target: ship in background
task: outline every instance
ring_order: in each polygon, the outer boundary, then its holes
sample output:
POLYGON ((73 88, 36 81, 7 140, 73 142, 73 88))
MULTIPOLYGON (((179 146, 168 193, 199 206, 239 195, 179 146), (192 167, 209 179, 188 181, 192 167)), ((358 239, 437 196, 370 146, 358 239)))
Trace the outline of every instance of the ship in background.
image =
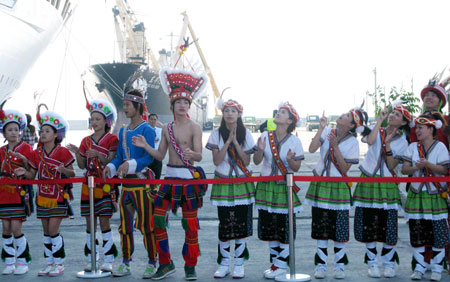
MULTIPOLYGON (((173 117, 170 107, 168 96, 162 89, 159 77, 159 69, 166 66, 193 70, 197 72, 206 72, 210 79, 210 84, 216 98, 220 95, 214 79, 205 60, 197 39, 189 21, 187 14, 183 12, 183 25, 175 49, 167 51, 163 49, 159 53, 158 61, 146 39, 144 23, 138 21, 127 1, 115 0, 115 6, 112 10, 115 25, 116 35, 121 56, 121 62, 115 62, 91 65, 90 69, 97 81, 95 85, 102 98, 106 98, 114 104, 118 113, 118 118, 113 132, 117 132, 128 121, 123 112, 123 94, 131 88, 137 88, 144 91, 147 108, 149 113, 156 113, 161 121, 165 123, 172 121, 173 117), (191 53, 183 54, 178 47, 186 45, 186 38, 192 38, 194 46, 188 48, 191 53), (196 58, 192 52, 196 53, 196 58)), ((206 121, 208 96, 206 91, 192 102, 189 114, 190 118, 203 126, 206 121)))
POLYGON ((43 52, 65 21, 70 17, 72 9, 71 0, 0 0, 0 37, 2 41, 0 45, 0 102, 11 97, 15 91, 19 88, 28 71, 43 52))

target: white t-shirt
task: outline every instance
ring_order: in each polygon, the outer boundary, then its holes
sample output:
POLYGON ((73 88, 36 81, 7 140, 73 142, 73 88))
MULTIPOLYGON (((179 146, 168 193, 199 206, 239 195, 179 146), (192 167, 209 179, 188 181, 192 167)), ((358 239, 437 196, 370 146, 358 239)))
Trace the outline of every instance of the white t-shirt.
MULTIPOLYGON (((240 177, 244 177, 246 176, 236 163, 236 162, 228 157, 228 153, 226 153, 222 162, 217 166, 215 171, 215 175, 225 178, 235 176, 240 177)), ((212 131, 210 136, 206 145, 206 148, 211 150, 216 149, 221 150, 223 147, 225 142, 219 133, 219 129, 217 128, 212 131)), ((243 146, 241 147, 243 151, 247 154, 253 154, 256 148, 253 138, 250 131, 246 128, 246 134, 243 146)))
POLYGON ((156 127, 155 128, 151 127, 153 129, 154 129, 156 135, 155 140, 155 148, 153 149, 158 150, 160 142, 161 142, 162 130, 162 128, 156 127))
MULTIPOLYGON (((328 135, 332 132, 333 128, 327 127, 323 131, 320 140, 321 144, 320 151, 320 158, 313 172, 315 176, 342 176, 335 166, 331 159, 329 152, 330 144, 328 139, 328 135)), ((359 161, 359 144, 356 138, 350 134, 349 134, 338 142, 338 146, 341 153, 344 159, 348 163, 357 164, 359 161)))
MULTIPOLYGON (((277 141, 275 133, 275 141, 280 158, 290 174, 294 172, 289 166, 286 158, 288 153, 289 149, 296 154, 295 155, 294 160, 304 160, 304 151, 300 139, 292 134, 288 134, 283 140, 277 141)), ((261 176, 269 176, 282 175, 273 157, 271 149, 269 140, 268 131, 264 131, 260 136, 261 140, 266 140, 266 145, 264 150, 263 159, 263 164, 261 170, 261 176)))
MULTIPOLYGON (((391 177, 392 175, 387 166, 384 152, 382 148, 381 135, 378 131, 375 142, 371 145, 368 146, 368 151, 365 158, 362 162, 359 168, 366 175, 371 177, 377 175, 391 177)), ((404 154, 408 147, 408 143, 404 134, 393 138, 390 144, 391 150, 395 159, 402 159, 402 155, 404 154)))
MULTIPOLYGON (((435 140, 428 150, 425 154, 425 158, 430 162, 437 165, 444 165, 448 166, 450 163, 449 155, 448 151, 446 147, 442 142, 435 140)), ((414 163, 421 159, 418 150, 418 144, 419 143, 415 142, 410 144, 405 153, 402 157, 404 161, 412 162, 411 163, 414 167, 414 163)), ((428 190, 428 194, 435 194, 440 193, 433 183, 426 183, 411 183, 410 187, 413 192, 417 193, 428 190)), ((413 175, 415 177, 425 177, 424 170, 416 170, 413 175)), ((447 187, 446 182, 441 182, 441 187, 447 187)), ((440 174, 433 172, 433 176, 445 176, 440 174)))

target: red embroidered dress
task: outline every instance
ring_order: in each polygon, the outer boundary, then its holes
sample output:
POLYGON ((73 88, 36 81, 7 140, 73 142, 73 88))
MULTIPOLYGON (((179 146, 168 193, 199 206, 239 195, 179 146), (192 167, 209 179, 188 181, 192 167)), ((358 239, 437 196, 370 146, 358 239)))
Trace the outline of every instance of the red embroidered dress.
MULTIPOLYGON (((21 197, 20 192, 22 187, 14 185, 0 185, 0 219, 23 219, 26 217, 25 210, 25 204, 21 197)), ((1 178, 16 179, 17 177, 14 173, 14 168, 24 167, 23 162, 19 159, 11 154, 11 152, 16 152, 22 154, 28 159, 32 158, 33 152, 32 147, 28 144, 22 141, 11 149, 6 145, 0 148, 1 172, 1 178)))
MULTIPOLYGON (((93 135, 85 137, 81 142, 80 147, 80 155, 86 159, 86 169, 85 176, 92 176, 101 177, 104 166, 98 158, 88 158, 87 153, 88 149, 94 149, 101 153, 106 158, 110 152, 115 152, 119 143, 117 136, 106 132, 97 142, 93 139, 93 135)), ((105 185, 99 184, 94 188, 95 214, 97 216, 111 216, 113 212, 113 204, 111 196, 111 192, 114 192, 112 188, 108 189, 103 189, 105 185)), ((89 216, 89 191, 85 182, 82 186, 81 197, 81 216, 89 216)))
MULTIPOLYGON (((38 179, 42 180, 61 179, 61 174, 57 169, 60 165, 64 165, 66 167, 70 166, 75 161, 69 150, 58 144, 49 153, 45 152, 44 148, 41 146, 34 151, 29 163, 31 167, 37 170, 38 179)), ((64 199, 63 190, 64 184, 40 184, 38 187, 38 192, 36 197, 37 211, 37 218, 56 217, 68 217, 68 202, 64 199)))

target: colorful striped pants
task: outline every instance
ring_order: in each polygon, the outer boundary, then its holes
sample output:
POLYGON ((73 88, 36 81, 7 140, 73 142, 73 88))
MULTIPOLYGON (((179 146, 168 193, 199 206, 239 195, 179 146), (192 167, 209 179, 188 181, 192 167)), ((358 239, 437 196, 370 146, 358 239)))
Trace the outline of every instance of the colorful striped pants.
MULTIPOLYGON (((198 241, 198 234, 199 224, 197 216, 198 208, 189 209, 188 205, 183 201, 182 208, 182 225, 185 231, 185 242, 183 246, 182 253, 185 262, 185 266, 196 266, 198 256, 200 255, 200 251, 198 241)), ((167 228, 166 215, 169 205, 171 201, 168 199, 163 199, 162 206, 155 206, 154 217, 153 221, 156 238, 156 247, 158 254, 159 264, 169 264, 171 260, 167 233, 166 228, 167 228)))
POLYGON ((151 227, 150 222, 153 215, 153 201, 150 192, 143 187, 126 187, 124 186, 121 191, 120 204, 120 220, 121 222, 118 230, 121 237, 121 243, 123 262, 131 262, 134 249, 134 239, 133 234, 134 228, 140 230, 143 236, 144 245, 147 251, 149 262, 152 264, 156 263, 156 257, 155 238, 153 230, 151 227), (134 223, 134 217, 136 213, 136 220, 134 223))

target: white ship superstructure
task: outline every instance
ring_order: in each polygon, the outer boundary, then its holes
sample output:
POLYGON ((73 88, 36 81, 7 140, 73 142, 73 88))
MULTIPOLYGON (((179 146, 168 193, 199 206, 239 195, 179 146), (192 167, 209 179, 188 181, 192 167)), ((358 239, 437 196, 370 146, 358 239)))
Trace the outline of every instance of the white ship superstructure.
POLYGON ((68 0, 0 0, 0 36, 1 40, 0 49, 0 102, 14 94, 13 93, 21 84, 27 72, 45 49, 62 24, 70 15, 72 1, 68 0))

